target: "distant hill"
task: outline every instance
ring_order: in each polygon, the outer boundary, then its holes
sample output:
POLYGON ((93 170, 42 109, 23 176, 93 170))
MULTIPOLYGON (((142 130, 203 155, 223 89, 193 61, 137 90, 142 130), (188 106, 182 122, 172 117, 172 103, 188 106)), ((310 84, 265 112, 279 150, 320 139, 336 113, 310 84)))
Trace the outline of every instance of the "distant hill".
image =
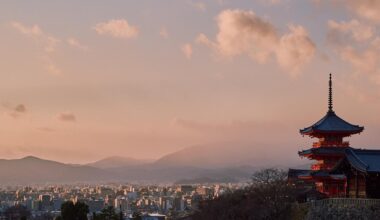
POLYGON ((234 182, 247 179, 252 173, 255 168, 249 167, 243 167, 223 168, 213 169, 178 165, 172 166, 158 166, 154 163, 149 164, 118 167, 113 167, 101 169, 85 165, 73 165, 61 163, 49 160, 46 160, 31 156, 18 159, 14 159, 8 160, 4 159, 0 159, 0 184, 8 185, 11 184, 28 184, 51 183, 97 182, 126 181, 134 182, 157 183, 172 183, 182 179, 183 180, 202 178, 206 177, 213 181, 217 180, 221 180, 225 181, 229 180, 234 182))
POLYGON ((206 168, 215 168, 232 167, 249 165, 257 167, 282 166, 286 163, 286 158, 277 157, 277 160, 273 160, 273 154, 278 153, 275 151, 269 155, 262 153, 267 146, 258 144, 254 145, 247 143, 223 142, 225 143, 220 143, 201 145, 189 147, 183 149, 164 156, 153 163, 157 166, 192 166, 206 168))
POLYGON ((33 156, 29 156, 24 158, 8 160, 0 159, 0 184, 22 184, 45 183, 49 182, 54 183, 76 182, 83 181, 91 181, 110 180, 117 179, 117 176, 108 171, 102 170, 94 167, 84 166, 70 165, 48 160, 41 159, 33 156))
POLYGON ((141 160, 128 157, 114 156, 110 157, 108 157, 98 161, 91 163, 85 165, 89 166, 104 169, 120 167, 134 166, 139 165, 145 164, 151 162, 151 160, 141 160))
POLYGON ((253 172, 260 169, 270 167, 274 167, 286 169, 289 167, 298 167, 304 164, 287 164, 286 161, 292 161, 276 154, 282 153, 276 149, 269 155, 264 154, 262 149, 268 147, 262 145, 252 146, 252 144, 236 143, 220 143, 216 144, 202 145, 190 147, 168 154, 153 162, 122 157, 109 157, 89 164, 81 165, 66 164, 30 156, 25 158, 9 160, 0 159, 0 184, 22 184, 45 183, 102 182, 120 181, 154 183, 193 182, 216 182, 220 181, 225 182, 245 181, 249 179, 253 172))

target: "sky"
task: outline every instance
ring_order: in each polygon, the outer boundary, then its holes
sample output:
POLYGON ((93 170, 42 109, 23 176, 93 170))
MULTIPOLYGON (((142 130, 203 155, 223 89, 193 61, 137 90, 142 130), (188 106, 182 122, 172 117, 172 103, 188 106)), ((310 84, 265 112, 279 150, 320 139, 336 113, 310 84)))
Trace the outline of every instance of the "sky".
POLYGON ((297 151, 308 148, 314 141, 299 134, 299 129, 306 127, 323 117, 327 110, 328 74, 333 73, 334 109, 337 114, 351 123, 365 126, 365 132, 350 138, 352 146, 362 148, 380 148, 380 113, 380 37, 378 29, 380 25, 380 1, 370 0, 173 0, 141 1, 113 0, 54 1, 44 0, 28 1, 10 0, 0 2, 0 158, 18 158, 30 155, 70 163, 85 163, 113 155, 147 159, 154 159, 190 146, 220 143, 235 143, 233 147, 239 150, 239 142, 251 143, 253 154, 273 155, 273 160, 284 158, 290 161, 298 160, 297 151))

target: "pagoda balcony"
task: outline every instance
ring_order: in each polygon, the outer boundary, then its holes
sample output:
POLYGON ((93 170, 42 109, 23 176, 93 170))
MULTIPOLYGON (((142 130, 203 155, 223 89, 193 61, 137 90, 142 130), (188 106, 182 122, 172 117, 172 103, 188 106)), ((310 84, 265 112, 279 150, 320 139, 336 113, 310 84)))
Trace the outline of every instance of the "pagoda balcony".
POLYGON ((313 148, 326 147, 349 147, 349 142, 345 141, 344 142, 338 141, 322 141, 318 142, 314 142, 313 144, 313 148))
POLYGON ((328 164, 322 163, 318 163, 316 164, 312 164, 311 166, 311 170, 332 170, 330 169, 334 168, 335 164, 328 164))

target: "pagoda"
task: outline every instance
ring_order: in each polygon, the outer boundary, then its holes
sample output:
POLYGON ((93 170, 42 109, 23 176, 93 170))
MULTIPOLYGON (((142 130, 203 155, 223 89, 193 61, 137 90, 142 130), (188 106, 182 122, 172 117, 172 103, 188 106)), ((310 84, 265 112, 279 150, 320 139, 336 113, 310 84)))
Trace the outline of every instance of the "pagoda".
POLYGON ((303 135, 307 135, 312 138, 316 138, 319 140, 313 143, 312 148, 298 152, 299 156, 308 158, 309 159, 317 161, 311 165, 311 169, 300 173, 296 176, 305 181, 314 182, 316 190, 330 197, 343 197, 347 195, 347 175, 332 172, 342 160, 346 158, 347 150, 351 149, 349 142, 344 140, 344 138, 360 133, 364 130, 364 127, 352 124, 342 119, 334 112, 333 107, 332 86, 331 73, 329 79, 328 110, 325 116, 311 126, 301 129, 300 132, 303 135))

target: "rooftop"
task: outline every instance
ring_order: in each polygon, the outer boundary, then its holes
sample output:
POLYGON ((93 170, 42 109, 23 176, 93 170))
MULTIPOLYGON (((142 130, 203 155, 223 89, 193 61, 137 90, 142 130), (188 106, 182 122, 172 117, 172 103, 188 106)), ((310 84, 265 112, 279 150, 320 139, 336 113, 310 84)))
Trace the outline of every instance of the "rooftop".
POLYGON ((356 169, 363 172, 380 172, 380 150, 374 150, 356 149, 350 148, 346 150, 346 156, 347 160, 350 164, 352 166, 356 169))
POLYGON ((300 130, 300 133, 304 135, 309 135, 319 137, 317 136, 322 136, 326 134, 334 134, 344 136, 348 136, 354 134, 361 133, 364 129, 364 127, 352 124, 347 122, 335 114, 335 112, 331 110, 332 111, 329 110, 325 116, 313 125, 300 130))

